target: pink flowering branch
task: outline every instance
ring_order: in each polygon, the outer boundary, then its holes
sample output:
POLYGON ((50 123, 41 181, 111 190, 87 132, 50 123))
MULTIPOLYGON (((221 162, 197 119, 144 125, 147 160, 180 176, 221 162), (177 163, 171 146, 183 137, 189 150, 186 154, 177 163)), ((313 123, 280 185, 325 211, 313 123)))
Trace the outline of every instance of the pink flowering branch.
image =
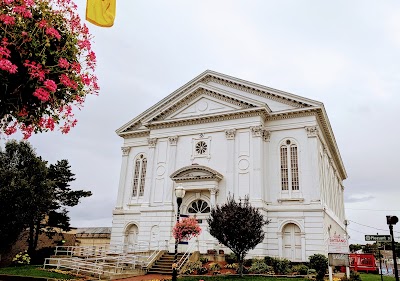
POLYGON ((201 232, 201 229, 197 221, 194 217, 189 217, 191 218, 184 218, 178 222, 177 221, 173 229, 173 237, 179 241, 186 240, 190 240, 191 238, 199 236, 201 232))
POLYGON ((81 20, 77 12, 77 7, 72 0, 0 0, 0 132, 9 135, 21 130, 25 138, 29 138, 32 133, 53 130, 58 127, 62 133, 66 133, 77 124, 72 108, 81 108, 88 94, 97 94, 99 90, 96 77, 94 73, 96 65, 96 57, 91 48, 91 42, 92 38, 86 25, 82 24, 81 20))

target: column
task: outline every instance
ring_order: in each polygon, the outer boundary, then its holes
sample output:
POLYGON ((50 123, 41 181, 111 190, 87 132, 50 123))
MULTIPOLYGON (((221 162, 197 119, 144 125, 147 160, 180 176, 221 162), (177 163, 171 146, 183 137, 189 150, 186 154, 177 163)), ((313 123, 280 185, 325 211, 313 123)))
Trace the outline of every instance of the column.
MULTIPOLYGON (((299 171, 299 175, 303 173, 303 179, 300 178, 301 182, 300 183, 300 191, 302 188, 302 183, 304 185, 310 183, 311 185, 311 190, 316 190, 319 192, 314 195, 317 198, 309 198, 312 200, 323 200, 323 194, 320 183, 319 179, 320 172, 318 162, 319 157, 318 140, 318 136, 319 130, 318 126, 310 126, 305 128, 308 137, 307 144, 307 150, 305 154, 307 155, 306 160, 308 162, 303 165, 299 165, 303 171, 299 171)), ((302 159, 299 154, 299 162, 302 159)))
POLYGON ((252 202, 258 201, 260 205, 256 204, 256 207, 261 207, 261 203, 263 191, 262 171, 263 163, 263 136, 265 130, 262 125, 259 126, 251 127, 252 137, 253 135, 251 156, 252 160, 252 167, 253 165, 252 172, 253 174, 250 175, 251 179, 250 188, 250 197, 252 202))
POLYGON ((214 188, 211 188, 209 189, 210 193, 210 202, 211 208, 214 208, 216 204, 216 196, 217 190, 214 186, 214 188))
POLYGON ((227 141, 227 161, 226 165, 227 165, 225 180, 226 180, 226 193, 225 195, 227 198, 228 194, 234 195, 234 178, 235 156, 235 143, 236 129, 227 129, 226 131, 225 129, 225 134, 227 141))
POLYGON ((121 148, 122 152, 122 160, 120 176, 119 183, 117 199, 116 208, 114 209, 120 210, 118 209, 123 209, 124 197, 124 193, 126 178, 128 163, 130 148, 131 147, 123 147, 121 148))
POLYGON ((145 206, 150 206, 151 188, 152 190, 153 184, 153 175, 154 165, 155 151, 157 140, 157 138, 148 138, 148 148, 149 146, 148 153, 148 161, 147 165, 146 178, 144 194, 144 199, 142 205, 145 206))
MULTIPOLYGON (((177 146, 178 136, 170 136, 172 137, 168 137, 169 145, 168 163, 168 178, 176 169, 176 160, 177 146)), ((171 179, 167 179, 166 191, 164 195, 164 202, 167 204, 171 204, 172 206, 172 200, 174 192, 174 183, 171 179)))

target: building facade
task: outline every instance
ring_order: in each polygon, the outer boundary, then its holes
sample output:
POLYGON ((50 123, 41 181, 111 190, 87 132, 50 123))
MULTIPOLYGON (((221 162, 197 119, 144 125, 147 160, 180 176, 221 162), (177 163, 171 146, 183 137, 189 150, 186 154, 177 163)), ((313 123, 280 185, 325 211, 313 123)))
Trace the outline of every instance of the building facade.
POLYGON ((317 253, 327 254, 327 238, 335 234, 345 234, 344 189, 342 182, 347 176, 324 106, 319 102, 211 71, 207 70, 117 130, 117 134, 123 138, 121 172, 116 206, 114 211, 111 244, 133 244, 139 241, 148 241, 153 248, 166 243, 172 251, 174 243, 171 232, 175 219, 177 207, 174 188, 182 185, 186 192, 181 207, 181 213, 196 216, 203 230, 199 238, 189 243, 196 243, 201 253, 210 249, 225 249, 208 233, 206 220, 212 207, 225 202, 230 193, 238 199, 248 195, 252 206, 256 206, 270 223, 265 228, 265 240, 250 252, 250 256, 264 256, 283 257, 295 261, 306 261, 310 255, 317 253))

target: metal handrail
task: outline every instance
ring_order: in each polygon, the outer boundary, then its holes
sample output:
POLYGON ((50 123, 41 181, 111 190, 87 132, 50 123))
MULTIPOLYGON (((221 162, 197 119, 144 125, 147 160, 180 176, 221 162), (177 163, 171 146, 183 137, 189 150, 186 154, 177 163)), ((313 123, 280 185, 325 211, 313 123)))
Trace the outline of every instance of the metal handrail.
POLYGON ((179 272, 181 268, 186 262, 188 259, 193 249, 196 245, 196 243, 192 243, 185 252, 181 258, 177 263, 177 271, 179 272))

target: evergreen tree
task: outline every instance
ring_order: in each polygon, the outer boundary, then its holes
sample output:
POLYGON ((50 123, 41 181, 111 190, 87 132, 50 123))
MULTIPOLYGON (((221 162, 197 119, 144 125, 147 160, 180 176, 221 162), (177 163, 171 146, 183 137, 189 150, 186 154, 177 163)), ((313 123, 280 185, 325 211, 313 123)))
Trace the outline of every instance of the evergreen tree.
POLYGON ((66 207, 76 206, 81 198, 91 196, 91 191, 75 190, 70 190, 69 183, 75 180, 74 175, 67 160, 62 160, 53 165, 49 165, 41 157, 37 156, 31 145, 27 142, 8 141, 3 151, 0 150, 0 218, 0 253, 5 251, 16 241, 23 230, 28 229, 29 233, 28 240, 28 251, 30 255, 35 251, 37 246, 39 235, 45 228, 49 231, 54 227, 58 227, 66 231, 70 229, 68 213, 66 207))

